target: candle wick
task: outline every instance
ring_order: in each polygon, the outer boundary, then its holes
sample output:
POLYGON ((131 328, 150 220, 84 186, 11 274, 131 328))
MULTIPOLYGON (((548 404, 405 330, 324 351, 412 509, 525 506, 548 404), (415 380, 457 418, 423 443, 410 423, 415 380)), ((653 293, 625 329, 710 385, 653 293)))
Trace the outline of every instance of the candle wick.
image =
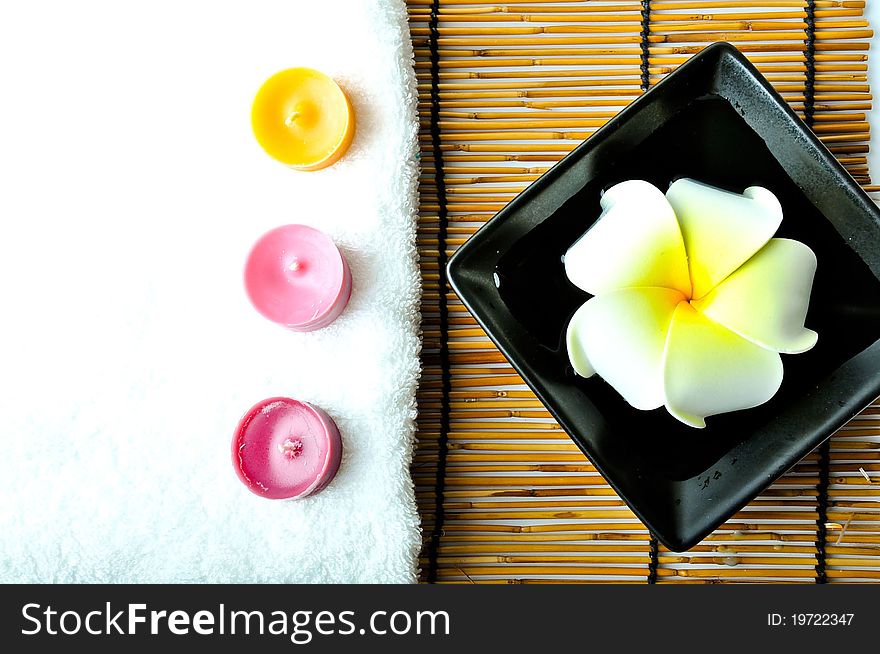
POLYGON ((293 111, 285 120, 284 122, 287 127, 292 127, 294 123, 300 114, 301 113, 297 111, 293 111))
POLYGON ((288 265, 288 269, 293 272, 299 271, 301 269, 302 265, 298 259, 294 257, 288 265))
POLYGON ((303 446, 302 440, 298 438, 287 438, 284 442, 278 445, 279 452, 289 460, 293 460, 297 458, 302 454, 303 446))

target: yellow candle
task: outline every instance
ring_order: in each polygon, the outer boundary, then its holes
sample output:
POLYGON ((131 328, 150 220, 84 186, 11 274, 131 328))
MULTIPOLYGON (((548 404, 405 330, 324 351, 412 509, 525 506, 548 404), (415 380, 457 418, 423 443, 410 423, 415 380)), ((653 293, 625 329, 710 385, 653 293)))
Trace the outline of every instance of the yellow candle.
POLYGON ((355 129, 354 112, 345 94, 336 82, 321 72, 306 68, 292 68, 278 72, 267 80, 258 91, 252 107, 252 127, 257 140, 264 150, 275 159, 296 169, 310 171, 327 167, 341 158, 351 143, 355 129))

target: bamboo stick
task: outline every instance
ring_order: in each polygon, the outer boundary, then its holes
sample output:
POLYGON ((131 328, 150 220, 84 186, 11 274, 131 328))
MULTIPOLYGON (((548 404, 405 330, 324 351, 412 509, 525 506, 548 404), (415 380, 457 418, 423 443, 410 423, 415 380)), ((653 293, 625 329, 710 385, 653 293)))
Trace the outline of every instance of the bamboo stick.
POLYGON ((447 490, 445 496, 451 499, 458 499, 465 498, 471 500, 482 498, 514 498, 518 500, 540 498, 579 497, 617 497, 611 486, 585 487, 570 489, 557 489, 553 488, 545 489, 536 488, 530 489, 511 490, 471 489, 467 490, 455 489, 447 490))
MULTIPOLYGON (((491 431, 464 431, 456 429, 450 432, 450 436, 454 435, 455 439, 463 439, 488 441, 501 440, 515 441, 538 440, 552 442, 565 442, 570 440, 568 435, 563 432, 542 432, 531 430, 522 432, 512 431, 495 432, 491 431)), ((436 439, 439 435, 427 429, 423 429, 420 434, 420 438, 428 440, 436 439)))
MULTIPOLYGON (((492 543, 492 547, 499 545, 514 546, 519 543, 526 548, 551 543, 563 543, 569 546, 574 543, 616 542, 614 543, 646 542, 650 537, 642 525, 615 524, 608 525, 613 531, 600 531, 576 533, 507 533, 497 534, 451 533, 450 536, 456 544, 492 543)), ((792 543, 814 543, 816 534, 782 533, 765 532, 761 533, 742 533, 735 541, 731 541, 728 534, 719 531, 707 538, 705 542, 723 542, 736 545, 744 541, 761 541, 768 540, 777 542, 781 547, 790 547, 792 543)), ((448 539, 443 546, 450 547, 448 539)))
MULTIPOLYGON (((638 553, 618 555, 603 554, 599 559, 599 553, 582 555, 557 555, 550 557, 523 555, 487 555, 441 556, 437 558, 437 563, 440 568, 453 568, 457 569, 461 566, 469 566, 492 564, 557 564, 570 563, 594 565, 598 563, 603 565, 612 564, 645 565, 650 561, 647 552, 643 551, 638 553)), ((780 564, 779 559, 774 562, 780 564)))
MULTIPOLYGON (((626 67, 641 64, 641 50, 636 44, 631 48, 604 48, 592 43, 548 44, 544 38, 529 45, 501 43, 497 47, 476 50, 463 46, 447 49, 447 57, 440 71, 441 89, 456 84, 455 79, 476 79, 478 75, 466 76, 456 72, 455 68, 467 68, 476 73, 480 69, 500 66, 499 61, 520 60, 534 72, 536 66, 560 66, 555 77, 564 77, 576 70, 562 66, 585 65, 594 67, 573 76, 577 78, 625 78, 633 75, 633 70, 626 67), (564 59, 573 59, 577 62, 566 63, 564 59)), ((769 50, 763 49, 761 54, 746 54, 754 66, 771 80, 771 75, 779 73, 804 73, 806 69, 803 53, 792 53, 784 49, 769 50)), ((836 73, 863 73, 867 71, 867 55, 855 48, 856 52, 835 51, 814 53, 815 72, 825 75, 836 73)), ((693 54, 680 55, 680 51, 689 48, 676 45, 669 54, 662 54, 655 51, 649 59, 649 70, 652 76, 663 76, 689 59, 693 54)), ((430 78, 423 64, 417 67, 418 91, 430 91, 430 78)), ((421 54, 427 59, 429 50, 416 50, 417 61, 422 61, 421 54)))
MULTIPOLYGON (((525 499, 498 501, 485 500, 461 502, 448 502, 447 507, 452 510, 468 509, 473 508, 479 509, 498 508, 514 508, 525 506, 536 508, 575 508, 589 506, 607 506, 609 502, 623 502, 614 496, 603 496, 591 496, 574 500, 547 500, 525 499)), ((612 504, 616 507, 621 504, 612 504)))
MULTIPOLYGON (((498 36, 509 35, 609 33, 623 34, 641 31, 640 6, 634 5, 627 11, 616 12, 611 15, 581 11, 575 13, 543 12, 490 12, 465 14, 445 13, 437 26, 439 35, 477 35, 498 36)), ((717 25, 730 26, 724 28, 735 30, 799 31, 804 36, 806 12, 779 12, 787 15, 780 16, 770 13, 750 13, 727 12, 691 14, 652 12, 649 38, 672 29, 707 30, 717 25)), ((859 11, 826 11, 817 22, 817 34, 821 40, 830 39, 829 32, 840 29, 865 29, 869 24, 859 11)), ((415 38, 429 36, 428 27, 416 23, 410 31, 415 38)))
POLYGON ((451 452, 462 451, 482 451, 486 450, 501 451, 509 450, 514 451, 521 451, 526 450, 548 452, 580 452, 574 443, 550 444, 534 444, 522 443, 512 444, 498 443, 494 444, 476 443, 452 443, 449 447, 451 452))
MULTIPOLYGON (((455 163, 511 163, 534 162, 545 162, 552 163, 558 160, 560 156, 542 155, 495 154, 474 154, 454 153, 447 152, 445 157, 450 163, 454 175, 455 163)), ((491 218, 493 214, 483 212, 449 216, 450 223, 459 222, 485 221, 491 218)), ((862 156, 844 156, 837 157, 840 162, 847 165, 866 165, 866 158, 862 156)), ((424 210, 419 217, 420 223, 436 223, 436 215, 424 210)), ((434 159, 430 156, 424 156, 423 161, 430 162, 434 159)), ((466 167, 462 166, 462 170, 466 170, 466 167)))
POLYGON ((713 577, 717 576, 734 577, 754 577, 758 578, 777 577, 794 577, 815 578, 815 569, 776 569, 772 568, 756 569, 744 569, 730 568, 723 570, 690 568, 692 569, 679 569, 659 568, 658 577, 713 577))
MULTIPOLYGON (((473 47, 478 43, 482 48, 493 47, 526 46, 549 46, 556 45, 567 46, 640 44, 640 36, 630 36, 619 34, 594 35, 550 36, 544 34, 539 36, 535 35, 494 37, 482 34, 478 40, 467 36, 439 36, 438 41, 439 47, 473 47)), ((803 42, 768 43, 754 42, 742 42, 735 46, 745 54, 776 52, 793 53, 804 53, 807 49, 803 42)), ((819 40, 814 45, 817 56, 827 56, 827 53, 837 53, 843 58, 851 57, 853 52, 863 52, 869 49, 868 43, 861 41, 853 41, 838 43, 819 40)), ((690 45, 677 44, 673 46, 651 44, 650 53, 655 56, 680 55, 695 55, 707 46, 703 43, 690 45)), ((415 47, 423 52, 429 39, 415 37, 413 41, 415 47)))
MULTIPOLYGON (((567 152, 574 148, 576 144, 564 144, 552 143, 559 140, 582 141, 594 134, 593 130, 584 131, 564 130, 543 131, 537 130, 513 130, 505 131, 474 132, 463 134, 452 135, 441 133, 440 139, 446 149, 452 149, 463 152, 498 152, 511 147, 510 143, 478 143, 482 141, 527 141, 532 140, 547 141, 547 143, 517 143, 516 147, 523 150, 540 151, 552 151, 567 152)), ((429 142, 429 135, 425 134, 419 137, 421 141, 429 142)), ((820 140, 827 138, 824 134, 819 134, 820 140)), ((841 96, 849 94, 835 94, 841 96)))
MULTIPOLYGON (((494 6, 475 3, 481 5, 467 8, 452 8, 442 5, 437 13, 439 19, 446 22, 477 21, 492 19, 501 19, 502 14, 514 20, 525 22, 541 22, 546 17, 535 14, 550 14, 555 19, 589 20, 595 22, 617 22, 621 20, 641 20, 639 5, 581 5, 574 7, 550 5, 535 5, 518 7, 516 12, 512 12, 508 6, 494 6), (600 14, 613 14, 606 17, 600 14)), ((652 12, 651 23, 659 26, 667 22, 703 22, 722 20, 753 20, 757 14, 762 20, 806 19, 806 12, 802 5, 793 11, 763 11, 759 14, 733 11, 723 11, 719 13, 664 13, 662 9, 656 9, 652 12)), ((817 19, 849 17, 861 17, 863 12, 858 8, 839 8, 835 9, 817 9, 814 14, 817 19)), ((431 8, 417 9, 410 8, 410 16, 430 16, 431 8)), ((737 9, 737 5, 728 5, 725 9, 737 9)))
MULTIPOLYGON (((542 37, 527 44, 515 44, 502 43, 494 47, 474 47, 478 42, 464 43, 458 46, 438 48, 438 56, 451 60, 468 60, 478 64, 497 57, 534 58, 574 56, 579 57, 596 56, 612 60, 614 65, 620 65, 624 57, 628 62, 636 58, 641 62, 641 48, 637 38, 630 47, 600 47, 604 44, 583 43, 548 45, 542 37)), ((859 52, 835 52, 834 54, 822 53, 814 54, 816 61, 816 72, 823 73, 838 71, 867 71, 867 55, 859 52)), ((752 53, 744 52, 749 60, 757 66, 787 64, 787 70, 805 71, 806 65, 803 52, 792 52, 787 49, 768 50, 762 49, 752 53), (783 54, 766 54, 775 52, 783 54)), ((695 53, 681 51, 687 48, 653 48, 647 62, 652 67, 683 63, 695 53)), ((430 49, 417 47, 414 51, 417 58, 426 59, 430 58, 430 49)))
POLYGON ((610 567, 597 565, 583 566, 542 566, 538 565, 532 566, 511 565, 507 566, 464 566, 452 569, 444 568, 438 571, 439 576, 464 576, 471 577, 479 575, 502 575, 555 574, 561 575, 586 574, 609 576, 623 576, 627 575, 643 577, 647 574, 643 565, 636 567, 623 566, 617 567, 610 567))
MULTIPOLYGON (((608 120, 604 118, 587 119, 535 118, 527 120, 484 120, 439 121, 439 127, 446 132, 460 132, 454 136, 450 136, 448 140, 466 140, 470 141, 524 139, 555 139, 560 138, 585 139, 593 132, 574 132, 579 128, 602 127, 608 120), (485 132, 476 130, 490 130, 485 132)), ((835 133, 843 133, 869 140, 868 122, 851 121, 844 123, 818 123, 813 126, 814 134, 830 136, 835 133)), ((475 192, 469 188, 456 188, 447 188, 450 194, 465 194, 475 192)), ((504 192, 514 191, 519 192, 523 186, 492 187, 492 189, 504 192)), ((487 188, 482 188, 478 192, 486 192, 487 188)))
POLYGON ((448 75, 452 79, 491 79, 495 88, 486 88, 482 84, 447 82, 451 86, 455 86, 460 88, 448 90, 442 94, 446 100, 465 99, 489 99, 493 100, 519 98, 593 98, 591 105, 605 98, 614 98, 606 102, 610 106, 625 105, 642 93, 637 78, 633 76, 611 78, 599 77, 593 78, 584 71, 577 75, 567 76, 563 79, 553 79, 552 71, 544 70, 535 70, 535 75, 527 77, 520 75, 502 76, 493 71, 484 71, 480 73, 461 73, 448 75))
MULTIPOLYGON (((449 476, 462 471, 469 473, 534 473, 559 474, 596 473, 595 467, 587 464, 552 464, 548 463, 532 464, 517 464, 513 463, 480 465, 472 464, 465 466, 460 465, 456 466, 456 457, 447 460, 447 469, 449 476)), ((483 458, 491 459, 488 456, 483 458)))
MULTIPOLYGON (((652 6, 657 10, 670 10, 708 8, 715 7, 723 8, 728 7, 803 7, 803 0, 654 0, 652 6)), ((865 0, 816 0, 815 4, 817 8, 834 8, 838 7, 857 8, 865 8, 865 0)), ((603 11, 604 5, 582 5, 583 0, 546 0, 555 4, 578 3, 577 11, 603 11)), ((485 4, 474 0, 442 0, 443 5, 447 6, 462 5, 480 5, 485 4)), ((500 11, 507 5, 538 5, 539 0, 505 0, 504 5, 499 5, 500 11)), ((425 6, 430 8, 433 0, 407 0, 407 4, 410 8, 418 6, 425 6)), ((630 6, 621 3, 608 5, 606 11, 619 11, 621 7, 630 6)))
MULTIPOLYGON (((586 130, 582 131, 575 128, 554 129, 550 126, 541 125, 547 129, 519 129, 512 127, 508 129, 504 126, 501 130, 494 126, 488 131, 469 131, 452 134, 448 131, 440 134, 440 142, 456 143, 458 147, 462 145, 461 141, 467 141, 471 148, 478 142, 490 141, 494 142, 503 141, 556 141, 563 140, 582 142, 591 136, 596 130, 586 130)), ((842 136, 852 139, 868 140, 868 131, 863 131, 845 135, 833 134, 827 134, 825 130, 820 127, 816 131, 820 141, 827 142, 834 142, 842 136)), ((429 141, 431 137, 426 134, 420 136, 420 140, 429 141)), ((863 129, 857 125, 853 129, 863 129)), ((508 144, 502 147, 511 147, 508 144)), ((449 191, 454 194, 454 190, 449 191)))
MULTIPOLYGON (((651 34, 647 39, 650 44, 669 43, 704 42, 727 41, 733 43, 753 41, 804 41, 804 34, 802 30, 768 29, 757 31, 732 31, 748 29, 741 25, 735 25, 726 31, 696 31, 683 33, 651 34)), ((441 35, 462 37, 507 35, 512 36, 522 36, 542 34, 565 35, 579 35, 609 31, 605 25, 565 25, 500 27, 448 27, 440 24, 438 31, 441 35)), ((827 29, 817 26, 817 34, 820 40, 855 40, 870 39, 873 35, 873 30, 864 28, 846 29, 827 29)), ((615 26, 614 33, 639 32, 641 28, 639 24, 615 26)), ((411 29, 412 36, 429 36, 429 28, 415 27, 411 29)))
MULTIPOLYGON (((516 12, 594 12, 615 13, 638 10, 638 5, 621 3, 617 4, 588 4, 566 5, 565 2, 574 2, 578 0, 564 0, 547 5, 535 0, 521 0, 498 5, 486 2, 465 1, 451 2, 444 0, 437 15, 449 13, 468 13, 477 11, 485 13, 494 12, 512 12, 511 6, 516 7, 516 12), (473 5, 470 7, 462 7, 462 5, 473 5)), ((764 3, 728 2, 713 2, 709 3, 693 2, 678 2, 674 3, 658 2, 654 4, 655 12, 696 9, 711 7, 724 9, 749 7, 774 8, 794 8, 803 11, 804 5, 793 0, 787 4, 778 4, 774 2, 764 3)), ((430 15, 431 9, 428 2, 424 0, 420 2, 407 2, 410 15, 430 15)), ((837 11, 862 8, 852 5, 834 5, 837 11)), ((817 2, 817 16, 827 13, 836 13, 828 8, 823 9, 817 2)))
MULTIPOLYGON (((788 7, 803 8, 803 0, 654 0, 652 5, 656 11, 684 10, 706 8, 728 8, 732 7, 745 8, 784 8, 788 7)), ((578 3, 575 11, 599 11, 616 12, 632 6, 624 3, 616 3, 607 5, 597 4, 583 4, 583 0, 543 0, 563 7, 567 3, 578 3)), ((482 5, 497 6, 499 11, 507 11, 506 7, 526 5, 541 6, 541 0, 506 0, 503 5, 494 5, 473 0, 442 0, 442 4, 447 7, 459 5, 482 5)), ((815 5, 818 9, 835 8, 865 8, 865 0, 816 0, 815 5)), ((424 6, 429 14, 432 0, 407 0, 408 9, 412 10, 424 6)))
MULTIPOLYGON (((451 448, 457 451, 447 455, 447 461, 457 463, 503 463, 514 462, 531 466, 539 465, 549 467, 553 464, 572 462, 580 464, 587 460, 573 444, 569 447, 563 438, 558 450, 549 450, 556 443, 456 443, 456 445, 489 445, 484 450, 490 453, 477 454, 473 449, 451 448), (508 449, 515 452, 514 454, 501 453, 504 445, 514 445, 508 449), (530 448, 540 453, 526 452, 530 448)), ((860 475, 862 470, 872 473, 880 472, 880 464, 867 464, 862 461, 844 465, 831 464, 832 471, 836 474, 847 472, 860 475)), ((815 466, 811 461, 804 460, 795 468, 796 472, 812 471, 815 466)), ((862 502, 858 505, 866 508, 880 509, 876 502, 862 502)), ((845 501, 834 502, 830 504, 837 506, 856 506, 856 504, 845 501)), ((450 432, 450 438, 458 438, 455 432, 450 432)), ((471 470, 472 465, 466 469, 471 470)))
MULTIPOLYGON (((468 556, 475 555, 543 552, 549 554, 565 554, 577 552, 591 553, 612 552, 625 552, 644 553, 645 545, 587 543, 501 543, 500 544, 470 543, 451 545, 441 543, 439 550, 441 554, 449 556, 468 556)), ((698 545, 690 550, 688 554, 705 553, 726 555, 757 554, 780 552, 788 554, 803 554, 816 555, 815 547, 803 545, 749 545, 735 544, 734 546, 716 545, 698 545)), ((840 547, 830 546, 825 549, 830 554, 841 553, 843 557, 864 555, 873 556, 880 554, 876 547, 840 547)), ((661 552, 669 551, 661 546, 661 552)))
POLYGON ((546 438, 545 432, 557 432, 561 433, 559 425, 551 422, 513 421, 508 421, 503 423, 483 421, 470 421, 461 433, 467 433, 466 429, 483 429, 493 432, 505 428, 504 433, 516 434, 518 430, 525 434, 535 432, 541 433, 535 438, 546 438))
POLYGON ((487 554, 503 554, 524 552, 528 553, 543 552, 551 553, 588 552, 594 553, 609 552, 621 552, 646 553, 646 545, 616 544, 612 545, 592 543, 588 544, 574 543, 562 544, 522 543, 513 543, 501 545, 495 544, 476 544, 450 545, 441 543, 438 550, 444 556, 465 556, 487 554))
MULTIPOLYGON (((509 89, 562 88, 573 87, 578 88, 591 86, 614 87, 639 86, 639 76, 636 72, 640 62, 639 58, 621 59, 611 61, 601 58, 580 57, 549 59, 507 59, 491 60, 490 64, 474 66, 474 64, 483 64, 482 60, 449 60, 448 70, 441 71, 439 90, 473 90, 474 83, 458 82, 454 80, 495 80, 495 87, 482 87, 483 92, 509 89), (518 66, 517 70, 493 71, 493 67, 518 66), (616 64, 624 68, 591 68, 616 64), (511 85, 509 80, 525 80, 523 84, 511 85), (454 70, 457 68, 483 68, 483 70, 454 70)), ((784 64, 757 64, 756 68, 773 81, 774 74, 798 72, 803 72, 803 61, 794 60, 798 63, 784 64)), ((680 64, 666 61, 663 66, 653 65, 648 69, 653 78, 663 77, 680 64)), ((417 72, 417 78, 429 78, 427 73, 417 72)), ((792 61, 783 58, 781 62, 792 61)))
POLYGON ((448 534, 453 540, 457 540, 466 535, 483 534, 489 534, 496 539, 500 537, 507 538, 513 535, 519 540, 522 534, 544 534, 543 540, 550 540, 559 539, 566 534, 572 535, 572 538, 589 540, 592 533, 599 532, 604 534, 606 540, 613 530, 641 531, 645 529, 637 520, 615 522, 595 523, 584 525, 573 525, 565 523, 554 525, 522 525, 488 524, 483 525, 462 523, 449 526, 448 534), (572 532, 584 532, 575 534, 572 532))
MULTIPOLYGON (((509 488, 539 486, 570 486, 574 487, 604 485, 603 479, 588 475, 578 476, 567 475, 553 476, 532 476, 513 475, 509 476, 483 476, 463 477, 449 480, 453 485, 480 487, 495 487, 499 486, 509 488)), ((790 484, 799 485, 818 485, 818 476, 814 475, 809 476, 783 477, 775 481, 773 486, 782 486, 790 484)), ((839 477, 833 480, 833 484, 859 486, 864 485, 856 478, 839 477)))
MULTIPOLYGON (((497 120, 537 120, 570 119, 608 119, 614 117, 618 112, 614 110, 564 111, 557 110, 553 111, 463 111, 441 110, 437 113, 441 119, 459 119, 476 121, 497 120)), ((866 121, 866 114, 862 112, 851 112, 829 116, 821 115, 815 117, 817 125, 830 122, 845 124, 851 121, 862 122, 866 121)), ((482 167, 481 172, 492 173, 511 173, 511 167, 495 167, 482 167)), ((528 174, 544 172, 546 168, 532 167, 517 167, 516 171, 522 174, 528 174)), ((484 103, 472 103, 473 109, 493 108, 493 105, 484 103)), ((448 170, 453 173, 457 171, 448 170)))
MULTIPOLYGON (((502 584, 515 585, 524 584, 534 584, 538 583, 545 584, 604 584, 609 583, 603 579, 591 579, 587 577, 583 577, 576 580, 564 579, 542 579, 538 577, 530 577, 527 579, 518 579, 514 578, 506 579, 473 579, 469 578, 465 580, 447 579, 438 579, 436 583, 444 585, 455 585, 468 584, 479 585, 502 584)), ((637 584, 644 583, 638 580, 626 579, 618 579, 613 583, 620 584, 637 584)))
MULTIPOLYGON (((589 564, 574 565, 573 564, 555 566, 545 565, 499 565, 495 566, 473 565, 442 569, 438 571, 441 577, 448 576, 463 576, 470 577, 497 575, 583 575, 587 574, 607 576, 646 576, 646 571, 641 568, 621 564, 617 566, 605 566, 589 564)), ((709 569, 692 568, 673 569, 661 567, 658 571, 658 577, 727 577, 734 578, 747 577, 763 579, 797 577, 813 579, 816 573, 812 568, 805 569, 789 568, 759 568, 747 569, 732 567, 709 569)), ((829 578, 873 579, 880 578, 880 571, 842 570, 829 570, 829 578)))
MULTIPOLYGON (((562 108, 585 106, 582 101, 574 100, 554 100, 534 102, 523 100, 497 101, 491 100, 478 102, 468 101, 447 101, 441 102, 441 106, 470 109, 507 107, 529 109, 550 112, 554 112, 562 108)), ((839 106, 819 104, 815 106, 817 120, 832 120, 837 119, 841 112, 854 111, 869 111, 872 106, 870 102, 850 102, 839 106)), ((595 99, 590 101, 590 106, 611 106, 622 109, 627 104, 614 100, 595 99)), ((507 162, 520 161, 515 154, 508 154, 509 159, 502 156, 487 159, 483 161, 507 162)), ((450 173, 455 173, 455 162, 462 158, 455 155, 449 155, 450 173)), ((433 163, 433 154, 426 151, 423 155, 423 161, 433 163)), ((802 106, 791 104, 792 108, 803 118, 802 106)), ((466 161, 475 161, 470 158, 466 161)))
MULTIPOLYGON (((539 510, 476 511, 469 511, 465 513, 446 511, 446 521, 450 523, 461 520, 551 520, 606 519, 635 519, 635 515, 625 505, 611 510, 597 509, 549 511, 539 510)), ((802 520, 806 522, 815 523, 817 515, 815 510, 789 511, 779 510, 773 511, 745 510, 736 514, 733 519, 766 520, 802 520)), ((570 527, 577 527, 577 525, 564 525, 570 527)), ((542 525, 532 525, 537 527, 542 525)))

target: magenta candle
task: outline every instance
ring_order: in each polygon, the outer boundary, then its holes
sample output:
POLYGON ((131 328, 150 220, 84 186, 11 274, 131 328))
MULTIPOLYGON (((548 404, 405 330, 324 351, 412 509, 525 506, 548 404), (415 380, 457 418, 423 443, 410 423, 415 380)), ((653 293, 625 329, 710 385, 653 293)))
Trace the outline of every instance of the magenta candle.
POLYGON ((304 497, 322 490, 334 477, 339 467, 342 450, 341 436, 333 420, 321 409, 311 404, 284 397, 274 397, 259 402, 248 411, 238 425, 232 443, 232 457, 235 470, 241 481, 255 494, 270 499, 291 499, 304 497))
POLYGON ((342 313, 351 295, 352 282, 349 268, 338 248, 327 235, 311 227, 293 224, 276 228, 263 235, 256 243, 249 254, 245 268, 245 287, 250 300, 259 313, 270 320, 296 331, 313 331, 327 326, 342 313))

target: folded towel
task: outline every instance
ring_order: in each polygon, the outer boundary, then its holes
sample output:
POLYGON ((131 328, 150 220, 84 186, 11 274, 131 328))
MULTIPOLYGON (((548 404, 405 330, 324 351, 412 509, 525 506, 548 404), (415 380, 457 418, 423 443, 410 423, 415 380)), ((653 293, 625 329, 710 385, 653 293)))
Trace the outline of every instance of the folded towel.
POLYGON ((418 275, 414 237, 418 179, 416 95, 406 11, 402 0, 233 3, 156 1, 148 4, 50 1, 7 5, 0 12, 0 57, 13 64, 0 69, 5 100, 0 153, 0 305, 4 309, 0 333, 0 582, 413 582, 421 536, 410 474, 418 365, 418 275), (272 502, 250 494, 233 473, 229 445, 238 419, 253 403, 278 394, 318 403, 338 422, 346 448, 339 474, 325 491, 299 502, 272 502), (291 333, 259 317, 245 299, 241 273, 248 249, 264 231, 285 223, 310 223, 335 237, 349 261, 355 282, 352 300, 340 320, 321 332, 291 333), (298 64, 318 68, 335 77, 349 94, 357 115, 357 136, 346 158, 318 173, 295 173, 262 153, 249 130, 250 102, 262 81, 278 70, 298 64))

